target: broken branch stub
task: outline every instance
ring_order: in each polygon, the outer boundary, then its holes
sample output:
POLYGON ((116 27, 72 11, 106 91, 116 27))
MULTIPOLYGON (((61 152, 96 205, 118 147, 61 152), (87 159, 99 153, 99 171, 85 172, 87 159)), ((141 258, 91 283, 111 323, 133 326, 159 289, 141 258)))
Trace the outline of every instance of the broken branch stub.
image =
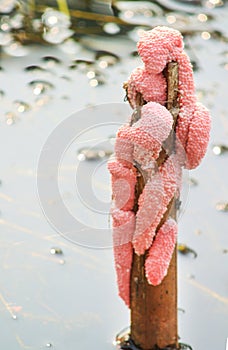
MULTIPOLYGON (((174 349, 178 347, 177 320, 177 252, 175 248, 167 274, 161 284, 157 286, 153 286, 149 284, 145 275, 145 262, 148 252, 143 255, 138 255, 134 253, 131 273, 130 290, 131 328, 131 338, 136 345, 143 350, 152 350, 169 346, 174 349)), ((174 150, 175 138, 175 128, 179 111, 178 98, 178 62, 170 62, 167 66, 164 72, 167 82, 167 108, 172 115, 174 121, 172 130, 165 144, 166 152, 163 148, 156 163, 160 167, 174 150)), ((138 199, 145 185, 143 174, 139 173, 135 190, 135 200, 134 211, 137 212, 138 208, 138 199)), ((159 229, 169 216, 176 219, 176 199, 173 197, 157 229, 159 229)), ((141 94, 137 92, 137 108, 145 104, 141 94)), ((137 119, 132 118, 131 125, 141 116, 137 111, 137 119)), ((127 84, 125 86, 126 91, 127 93, 127 84)))

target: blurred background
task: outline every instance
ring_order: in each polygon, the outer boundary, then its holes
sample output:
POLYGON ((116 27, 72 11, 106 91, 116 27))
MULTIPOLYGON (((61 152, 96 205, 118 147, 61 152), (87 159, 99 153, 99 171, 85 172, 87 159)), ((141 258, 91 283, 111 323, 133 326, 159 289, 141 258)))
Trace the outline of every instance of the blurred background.
POLYGON ((140 31, 150 29, 158 25, 166 25, 180 30, 184 37, 185 47, 193 65, 197 97, 211 110, 212 122, 211 139, 207 154, 199 168, 185 173, 182 195, 182 207, 179 217, 179 254, 178 259, 179 281, 179 335, 182 342, 189 344, 196 350, 225 349, 228 335, 228 189, 227 185, 228 129, 227 85, 228 77, 228 1, 213 0, 101 1, 54 0, 40 1, 0 0, 0 153, 0 300, 1 348, 5 350, 33 349, 84 350, 92 349, 107 350, 115 349, 115 335, 129 325, 129 312, 117 294, 112 250, 109 211, 111 201, 110 180, 106 167, 107 158, 112 154, 117 127, 128 119, 131 111, 125 99, 125 92, 122 87, 132 70, 142 63, 135 48, 140 31), (61 208, 60 203, 74 219, 70 225, 61 208), (59 163, 54 163, 55 151, 59 153, 59 163), (49 157, 44 162, 42 155, 49 157))

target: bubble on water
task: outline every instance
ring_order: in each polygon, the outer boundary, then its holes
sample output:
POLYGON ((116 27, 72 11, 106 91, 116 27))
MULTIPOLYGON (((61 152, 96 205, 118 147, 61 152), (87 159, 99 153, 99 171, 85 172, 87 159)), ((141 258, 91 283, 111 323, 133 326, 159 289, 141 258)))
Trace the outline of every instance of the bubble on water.
POLYGON ((28 55, 29 51, 29 50, 18 42, 14 41, 9 44, 11 45, 5 46, 4 47, 4 51, 8 54, 12 56, 18 57, 22 57, 28 55))
POLYGON ((52 247, 50 250, 50 254, 55 255, 62 255, 63 254, 63 250, 62 252, 61 248, 56 247, 52 247))
POLYGON ((68 38, 74 34, 74 31, 70 29, 66 28, 61 28, 57 26, 50 28, 50 30, 44 31, 43 35, 43 39, 48 42, 52 44, 59 44, 63 42, 64 40, 68 38))
POLYGON ((193 187, 197 186, 198 185, 198 181, 194 178, 190 177, 188 180, 188 184, 193 187))
POLYGON ((89 85, 92 87, 96 87, 100 85, 104 85, 106 82, 105 78, 100 72, 96 71, 90 71, 87 73, 87 77, 91 80, 89 80, 89 85))
POLYGON ((89 79, 93 79, 95 76, 96 75, 94 71, 88 71, 87 74, 86 74, 89 79))
POLYGON ((95 62, 92 60, 82 59, 72 60, 72 66, 71 64, 70 69, 77 69, 81 71, 86 72, 84 71, 88 72, 88 70, 92 70, 93 66, 95 66, 95 62))
POLYGON ((19 113, 23 113, 29 111, 30 109, 31 108, 29 104, 23 101, 17 100, 16 100, 12 103, 14 104, 16 109, 19 113))
POLYGON ((211 34, 209 32, 205 31, 204 30, 201 34, 201 38, 205 40, 209 40, 211 38, 211 34))
POLYGON ((11 27, 14 29, 19 29, 23 27, 24 16, 22 14, 18 13, 16 14, 12 17, 10 18, 10 22, 9 22, 11 27))
POLYGON ((210 0, 206 2, 206 6, 210 8, 212 8, 224 5, 224 2, 221 0, 210 0))
POLYGON ((206 14, 202 13, 200 13, 199 15, 198 13, 197 19, 201 22, 206 22, 208 20, 208 16, 206 14))
POLYGON ((224 153, 228 152, 228 146, 221 144, 217 144, 219 145, 214 145, 212 149, 212 150, 214 154, 219 156, 223 154, 224 153))
POLYGON ((16 7, 17 3, 17 1, 15 0, 1 0, 0 3, 0 13, 9 13, 16 7))
POLYGON ((28 83, 28 84, 32 89, 34 95, 39 95, 44 93, 54 88, 53 84, 50 83, 50 82, 39 80, 35 80, 28 83))
POLYGON ((32 27, 35 32, 39 33, 41 32, 43 28, 42 21, 39 19, 33 19, 31 22, 32 27))
POLYGON ((68 16, 62 12, 56 10, 50 9, 52 8, 47 8, 43 14, 42 17, 42 21, 44 25, 50 28, 54 27, 57 25, 60 27, 64 28, 68 28, 71 24, 71 22, 69 16, 68 16))
POLYGON ((93 79, 91 80, 90 80, 89 84, 91 87, 95 87, 99 85, 97 84, 99 84, 97 79, 93 79))
POLYGON ((197 257, 197 253, 193 249, 189 247, 185 244, 183 244, 179 243, 178 246, 178 252, 179 252, 184 255, 192 254, 195 259, 197 257))
POLYGON ((51 98, 49 95, 44 95, 46 96, 39 97, 35 100, 35 104, 39 107, 41 107, 45 105, 49 102, 50 102, 51 98))
POLYGON ((143 35, 144 30, 148 30, 148 27, 142 26, 135 26, 132 30, 128 32, 128 35, 130 39, 136 42, 138 42, 138 41, 140 37, 142 33, 143 35))
POLYGON ((11 28, 10 24, 9 23, 9 16, 2 16, 2 18, 0 20, 0 29, 4 32, 8 32, 11 28))
POLYGON ((175 15, 168 15, 167 14, 166 19, 169 24, 174 24, 176 21, 177 20, 175 15))
POLYGON ((48 42, 54 44, 59 44, 74 34, 74 31, 69 28, 71 24, 70 17, 62 12, 47 8, 42 16, 42 22, 44 27, 43 38, 48 42))
POLYGON ((2 90, 0 90, 0 100, 4 98, 5 94, 6 93, 2 90))
POLYGON ((74 70, 77 69, 77 65, 75 64, 71 64, 69 67, 70 70, 74 70))
POLYGON ((5 115, 6 122, 7 126, 8 124, 9 126, 14 124, 18 118, 17 117, 15 113, 13 112, 7 112, 5 115))
POLYGON ((114 35, 119 33, 120 31, 120 27, 116 24, 112 22, 108 23, 106 23, 103 27, 104 32, 108 33, 106 34, 114 35))
POLYGON ((68 39, 67 39, 62 43, 59 46, 59 47, 63 52, 68 54, 70 55, 74 55, 78 53, 81 49, 81 45, 80 47, 79 43, 75 42, 75 40, 71 38, 70 38, 68 39))
POLYGON ((12 35, 10 33, 2 32, 0 30, 0 46, 5 46, 10 44, 13 40, 12 35))
POLYGON ((216 205, 216 209, 217 211, 228 212, 228 202, 218 202, 216 205))
POLYGON ((117 9, 118 13, 118 17, 122 19, 131 23, 137 23, 145 21, 145 18, 150 18, 154 16, 161 16, 163 15, 163 11, 161 7, 157 4, 147 1, 146 3, 145 1, 141 2, 133 2, 131 3, 131 7, 129 9, 129 4, 125 1, 115 2, 115 8, 117 9))
POLYGON ((27 72, 36 73, 41 73, 46 72, 46 68, 45 70, 43 67, 36 65, 30 65, 28 66, 27 66, 23 69, 27 72))
MULTIPOLYGON (((113 340, 113 345, 120 345, 128 341, 129 340, 130 332, 130 327, 125 327, 124 329, 119 332, 116 336, 114 342, 113 340)), ((129 348, 130 350, 130 347, 129 348)))
POLYGON ((100 68, 107 68, 108 66, 112 66, 116 64, 116 63, 120 61, 120 57, 115 54, 107 51, 101 50, 100 50, 96 52, 95 56, 95 60, 97 61, 100 68))
POLYGON ((92 148, 85 148, 78 150, 78 160, 83 161, 85 160, 90 161, 98 160, 104 158, 106 156, 106 152, 102 149, 92 148))
POLYGON ((62 62, 59 58, 52 56, 44 56, 40 59, 43 61, 47 64, 48 67, 52 67, 58 64, 61 64, 62 62))
POLYGON ((66 75, 62 75, 61 77, 60 75, 60 78, 66 81, 69 81, 69 83, 72 79, 70 77, 66 75))

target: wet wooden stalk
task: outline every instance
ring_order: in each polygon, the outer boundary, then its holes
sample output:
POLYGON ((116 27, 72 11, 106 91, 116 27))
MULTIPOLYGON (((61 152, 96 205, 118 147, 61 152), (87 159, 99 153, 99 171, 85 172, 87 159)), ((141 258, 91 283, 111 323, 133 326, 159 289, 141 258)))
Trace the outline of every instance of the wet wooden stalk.
MULTIPOLYGON (((131 313, 131 338, 137 346, 144 350, 150 350, 159 348, 162 349, 169 346, 175 349, 178 348, 178 335, 177 312, 177 249, 175 249, 172 258, 167 275, 159 286, 153 286, 149 285, 145 276, 144 266, 147 253, 138 257, 134 253, 131 276, 131 299, 130 303, 131 313)), ((174 121, 173 129, 166 143, 166 147, 172 152, 174 145, 174 132, 179 110, 178 101, 178 64, 175 62, 170 62, 167 66, 164 72, 163 72, 167 80, 167 108, 172 114, 174 121)), ((169 215, 176 219, 176 199, 173 197, 166 212, 158 227, 159 228, 169 215)), ((136 188, 135 201, 135 213, 137 210, 137 204, 138 198, 144 187, 143 176, 139 176, 136 188)), ((163 149, 160 154, 158 161, 159 167, 165 160, 167 156, 163 149)), ((141 96, 138 96, 138 101, 141 106, 143 103, 141 96)))

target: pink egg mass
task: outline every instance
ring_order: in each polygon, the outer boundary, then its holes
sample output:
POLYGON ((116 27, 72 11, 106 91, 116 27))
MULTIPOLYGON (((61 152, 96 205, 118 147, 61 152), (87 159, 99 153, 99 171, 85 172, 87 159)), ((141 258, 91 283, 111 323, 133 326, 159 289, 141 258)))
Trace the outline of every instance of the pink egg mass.
POLYGON ((138 51, 143 62, 142 66, 135 69, 129 77, 127 87, 127 97, 132 108, 136 107, 138 92, 142 95, 145 103, 141 108, 141 118, 132 125, 125 124, 118 129, 115 146, 115 159, 109 161, 108 168, 111 174, 113 205, 111 210, 113 226, 113 236, 114 254, 119 294, 126 304, 130 307, 130 282, 133 252, 139 255, 146 254, 145 273, 148 283, 155 286, 161 283, 167 273, 177 239, 177 225, 174 219, 169 218, 159 227, 160 223, 172 198, 180 193, 182 167, 192 169, 199 165, 206 152, 209 139, 210 127, 210 118, 208 110, 196 100, 192 68, 189 58, 183 50, 184 46, 182 35, 179 31, 166 27, 157 27, 141 34, 138 44, 138 51), (165 148, 164 142, 169 136, 173 126, 173 117, 165 107, 167 100, 167 84, 164 71, 168 63, 173 61, 177 62, 179 79, 178 88, 178 100, 180 109, 175 130, 176 134, 175 149, 163 162, 158 168, 157 163, 161 150, 165 148), (143 173, 145 186, 138 200, 138 208, 135 212, 135 188, 137 180, 137 173, 143 173))

